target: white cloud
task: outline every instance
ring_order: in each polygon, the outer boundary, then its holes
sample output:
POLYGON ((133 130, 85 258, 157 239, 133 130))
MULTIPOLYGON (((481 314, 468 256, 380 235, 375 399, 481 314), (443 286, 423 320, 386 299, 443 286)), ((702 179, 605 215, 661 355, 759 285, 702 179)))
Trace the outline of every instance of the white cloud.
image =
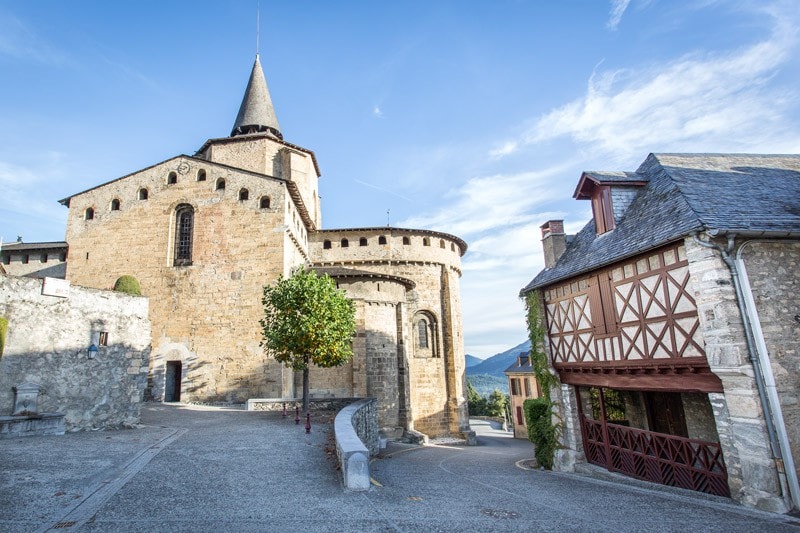
POLYGON ((507 226, 523 224, 534 220, 536 206, 553 199, 559 193, 552 185, 553 178, 564 172, 569 166, 561 165, 541 170, 508 175, 500 174, 484 177, 472 178, 446 195, 451 201, 434 214, 415 217, 403 221, 400 227, 448 228, 448 232, 462 236, 466 236, 507 226))
POLYGON ((607 27, 611 30, 616 30, 621 20, 623 15, 627 8, 631 0, 611 0, 611 8, 610 17, 607 23, 607 27))
POLYGON ((595 73, 589 78, 586 95, 542 116, 524 138, 524 143, 533 144, 564 136, 593 150, 625 157, 652 151, 792 151, 800 148, 800 130, 786 117, 798 102, 798 94, 794 87, 775 87, 768 83, 789 58, 796 43, 796 36, 792 21, 778 18, 776 13, 776 23, 771 39, 745 48, 723 54, 707 53, 689 54, 669 63, 640 69, 625 69, 595 73))
POLYGON ((494 148, 489 152, 490 157, 495 158, 500 158, 513 153, 518 150, 519 144, 517 141, 507 141, 501 145, 494 148))
POLYGON ((0 12, 0 56, 9 56, 17 59, 30 60, 47 64, 64 64, 67 60, 66 55, 59 50, 55 49, 17 18, 8 13, 0 12))
POLYGON ((379 118, 383 118, 384 116, 382 110, 379 106, 375 105, 373 108, 372 113, 374 117, 379 118))

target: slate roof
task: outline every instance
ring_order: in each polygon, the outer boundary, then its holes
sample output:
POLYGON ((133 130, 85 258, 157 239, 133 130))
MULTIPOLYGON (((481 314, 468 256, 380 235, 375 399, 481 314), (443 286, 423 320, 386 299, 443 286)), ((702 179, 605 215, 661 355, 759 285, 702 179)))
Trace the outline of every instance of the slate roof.
POLYGON ((526 352, 521 352, 518 356, 514 363, 505 370, 504 373, 533 373, 533 368, 529 361, 530 355, 530 351, 526 352), (528 363, 523 365, 519 365, 520 357, 523 358, 523 361, 528 363))
POLYGON ((259 131, 270 131, 282 138, 280 128, 260 62, 257 54, 240 108, 230 136, 247 133, 251 127, 259 131))
POLYGON ((650 154, 635 173, 646 183, 611 232, 597 236, 593 219, 568 243, 565 251, 553 267, 543 270, 523 289, 521 294, 596 269, 680 239, 695 232, 706 231, 712 235, 738 234, 742 236, 787 237, 800 237, 800 155, 706 154, 650 154))
POLYGON ((38 242, 26 243, 14 242, 2 243, 1 251, 20 251, 33 250, 56 249, 62 249, 66 250, 68 246, 67 242, 62 241, 48 242, 38 242))

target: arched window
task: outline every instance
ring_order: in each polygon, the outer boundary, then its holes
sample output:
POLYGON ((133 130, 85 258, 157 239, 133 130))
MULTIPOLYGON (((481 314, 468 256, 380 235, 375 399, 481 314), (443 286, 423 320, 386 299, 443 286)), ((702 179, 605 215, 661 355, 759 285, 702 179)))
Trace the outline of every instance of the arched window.
POLYGON ((428 335, 428 322, 424 319, 420 319, 417 325, 418 335, 417 333, 418 341, 417 346, 420 348, 429 348, 428 335))
POLYGON ((378 244, 381 245, 385 245, 387 244, 387 240, 385 236, 380 236, 378 240, 378 244))
POLYGON ((405 245, 410 245, 410 238, 406 236, 404 236, 402 240, 402 244, 405 245))
POLYGON ((116 211, 120 210, 120 200, 115 198, 116 199, 113 199, 110 206, 110 210, 112 211, 116 211))
POLYGON ((92 208, 87 208, 84 213, 84 219, 87 220, 92 220, 94 217, 94 209, 92 208))
POLYGON ((177 173, 173 171, 168 174, 167 183, 168 184, 176 184, 177 182, 177 173))
POLYGON ((192 250, 193 234, 194 210, 192 206, 183 203, 176 208, 175 221, 176 232, 175 235, 175 251, 174 266, 187 266, 192 264, 192 250))
POLYGON ((325 240, 323 243, 323 248, 326 249, 330 249, 332 248, 332 244, 330 240, 325 240))
POLYGON ((359 240, 359 245, 362 246, 366 246, 368 245, 368 241, 367 238, 363 237, 362 236, 359 240))
POLYGON ((455 247, 454 243, 451 243, 451 251, 455 251, 455 247))
POLYGON ((438 328, 435 316, 428 312, 424 311, 420 311, 414 316, 412 324, 413 344, 414 356, 420 358, 435 358, 439 357, 438 340, 438 328))
POLYGON ((145 188, 140 188, 138 192, 138 199, 141 200, 147 200, 148 198, 148 190, 145 188))
POLYGON ((196 180, 199 181, 206 181, 207 178, 206 171, 202 169, 201 169, 197 171, 197 176, 196 180))
POLYGON ((344 248, 349 247, 349 243, 348 239, 342 239, 341 242, 341 247, 344 248))
POLYGON ((216 190, 224 190, 226 186, 225 180, 223 178, 219 178, 216 182, 216 190))
POLYGON ((430 239, 428 237, 424 237, 423 240, 423 246, 430 246, 430 239))
POLYGON ((440 239, 440 248, 444 249, 445 247, 445 241, 442 239, 440 239))
POLYGON ((249 199, 249 193, 248 189, 244 188, 239 191, 239 201, 245 201, 249 199))
POLYGON ((263 209, 269 209, 270 207, 270 199, 268 196, 264 196, 260 198, 260 208, 263 209))

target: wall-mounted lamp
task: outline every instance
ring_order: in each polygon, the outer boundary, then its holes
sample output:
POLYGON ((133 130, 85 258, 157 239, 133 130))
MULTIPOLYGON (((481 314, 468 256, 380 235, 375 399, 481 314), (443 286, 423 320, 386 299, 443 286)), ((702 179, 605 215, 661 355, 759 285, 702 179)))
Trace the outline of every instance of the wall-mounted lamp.
POLYGON ((93 360, 96 356, 98 352, 98 348, 93 342, 88 349, 88 358, 93 360))

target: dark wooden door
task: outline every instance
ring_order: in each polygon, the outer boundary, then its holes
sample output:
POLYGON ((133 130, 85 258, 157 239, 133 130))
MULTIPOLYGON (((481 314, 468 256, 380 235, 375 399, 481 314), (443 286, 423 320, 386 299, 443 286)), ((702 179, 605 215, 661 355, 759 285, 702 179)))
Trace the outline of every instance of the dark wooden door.
POLYGON ((660 433, 688 438, 688 434, 682 400, 680 393, 647 392, 645 395, 650 431, 660 433))
POLYGON ((165 402, 176 402, 180 401, 181 385, 181 379, 182 365, 180 361, 168 361, 166 366, 165 387, 165 402))

